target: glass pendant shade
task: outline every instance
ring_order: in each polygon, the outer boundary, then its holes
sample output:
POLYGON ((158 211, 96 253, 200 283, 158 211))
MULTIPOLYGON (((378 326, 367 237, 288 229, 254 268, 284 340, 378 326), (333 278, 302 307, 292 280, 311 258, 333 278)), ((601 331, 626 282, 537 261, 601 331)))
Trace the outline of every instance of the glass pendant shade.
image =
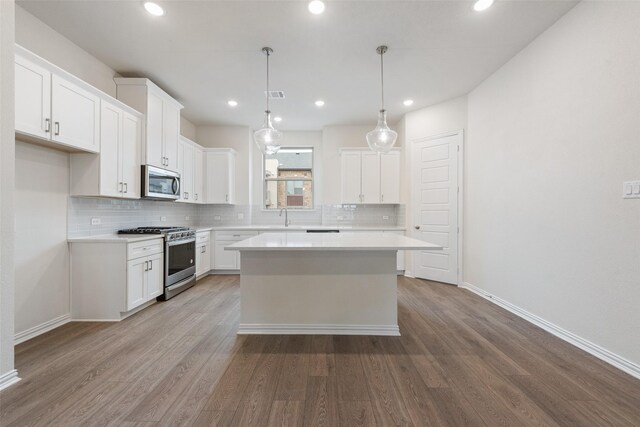
POLYGON ((270 111, 265 111, 265 120, 262 128, 254 132, 254 140, 258 148, 265 154, 269 155, 277 153, 281 146, 280 141, 283 133, 274 128, 271 122, 271 115, 270 111))
POLYGON ((380 110, 379 113, 377 125, 374 130, 367 133, 366 138, 368 145, 372 151, 386 153, 390 151, 394 145, 397 138, 397 133, 388 127, 386 120, 386 110, 380 110))

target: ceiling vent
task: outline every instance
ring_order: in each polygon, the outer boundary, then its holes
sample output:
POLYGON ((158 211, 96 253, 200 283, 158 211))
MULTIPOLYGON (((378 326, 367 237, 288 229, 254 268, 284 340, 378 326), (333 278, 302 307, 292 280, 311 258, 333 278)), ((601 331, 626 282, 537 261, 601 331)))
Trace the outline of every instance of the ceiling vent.
POLYGON ((264 93, 270 98, 268 99, 284 99, 285 97, 284 92, 282 91, 269 91, 264 93))

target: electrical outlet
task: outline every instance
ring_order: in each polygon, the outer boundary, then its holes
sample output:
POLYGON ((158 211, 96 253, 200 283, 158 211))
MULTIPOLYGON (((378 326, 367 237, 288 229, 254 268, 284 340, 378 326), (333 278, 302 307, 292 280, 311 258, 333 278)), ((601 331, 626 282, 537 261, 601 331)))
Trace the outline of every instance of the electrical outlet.
POLYGON ((161 216, 160 219, 161 222, 166 222, 167 219, 166 216, 161 216))
POLYGON ((623 183, 623 199, 640 199, 640 181, 628 181, 623 183))
POLYGON ((102 224, 101 223, 101 218, 91 218, 91 225, 93 226, 102 224))
POLYGON ((344 220, 344 217, 342 216, 337 216, 337 220, 340 221, 344 220))
POLYGON ((190 220, 190 216, 185 216, 185 220, 188 221, 190 220))
POLYGON ((385 220, 389 220, 389 216, 387 215, 383 215, 382 219, 385 220))
POLYGON ((215 215, 214 217, 214 221, 219 221, 221 220, 221 216, 219 215, 215 215))
POLYGON ((244 218, 244 214, 242 213, 237 213, 237 219, 239 220, 243 220, 244 218))

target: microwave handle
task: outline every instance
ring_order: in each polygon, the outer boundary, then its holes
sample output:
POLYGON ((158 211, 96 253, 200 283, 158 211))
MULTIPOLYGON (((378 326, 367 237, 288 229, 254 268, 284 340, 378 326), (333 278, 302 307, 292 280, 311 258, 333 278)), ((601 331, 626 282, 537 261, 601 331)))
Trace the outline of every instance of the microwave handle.
POLYGON ((173 192, 175 195, 179 195, 180 191, 180 186, 179 179, 176 177, 174 177, 173 180, 172 188, 173 192))

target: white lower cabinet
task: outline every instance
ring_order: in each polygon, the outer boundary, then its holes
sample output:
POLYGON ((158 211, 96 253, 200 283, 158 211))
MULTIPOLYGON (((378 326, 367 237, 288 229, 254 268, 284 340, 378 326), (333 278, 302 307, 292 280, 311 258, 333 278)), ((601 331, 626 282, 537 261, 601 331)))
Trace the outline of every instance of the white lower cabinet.
POLYGON ((211 270, 211 246, 210 237, 211 233, 208 231, 204 231, 196 233, 196 277, 206 274, 211 270))
POLYGON ((258 235, 260 233, 253 231, 216 231, 214 234, 214 270, 240 270, 240 253, 237 251, 228 251, 223 248, 236 242, 250 238, 258 235))
POLYGON ((120 320, 128 316, 136 309, 150 302, 163 293, 164 281, 164 244, 162 238, 157 238, 128 243, 126 239, 100 238, 75 239, 70 242, 71 258, 71 312, 73 320, 120 320))

